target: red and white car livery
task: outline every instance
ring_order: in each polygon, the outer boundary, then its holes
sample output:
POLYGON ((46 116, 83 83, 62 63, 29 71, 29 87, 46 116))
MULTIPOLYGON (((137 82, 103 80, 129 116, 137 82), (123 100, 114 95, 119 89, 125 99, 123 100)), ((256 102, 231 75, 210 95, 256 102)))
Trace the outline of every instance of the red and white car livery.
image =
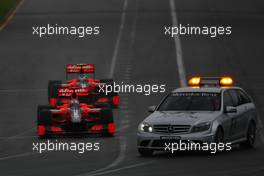
POLYGON ((51 106, 38 106, 37 119, 37 128, 38 134, 40 138, 44 138, 51 135, 66 134, 78 133, 77 134, 95 133, 109 136, 113 136, 116 130, 116 127, 114 122, 113 117, 112 109, 106 108, 96 108, 92 105, 85 103, 80 103, 77 95, 80 90, 74 89, 70 90, 69 88, 67 94, 70 98, 65 100, 61 105, 51 106))
POLYGON ((95 107, 104 107, 117 108, 119 105, 119 97, 117 93, 113 92, 107 95, 103 92, 100 92, 100 85, 104 84, 113 85, 113 79, 103 79, 99 80, 94 78, 95 68, 94 64, 68 64, 66 67, 66 82, 64 83, 61 81, 49 81, 48 90, 48 100, 50 106, 54 106, 59 105, 65 101, 65 97, 67 100, 67 91, 72 90, 81 91, 76 93, 78 94, 79 100, 82 103, 87 103, 95 105, 95 107), (70 79, 69 76, 74 75, 74 78, 70 79), (90 74, 93 74, 93 78, 90 78, 90 74), (75 77, 77 73, 77 78, 75 77))

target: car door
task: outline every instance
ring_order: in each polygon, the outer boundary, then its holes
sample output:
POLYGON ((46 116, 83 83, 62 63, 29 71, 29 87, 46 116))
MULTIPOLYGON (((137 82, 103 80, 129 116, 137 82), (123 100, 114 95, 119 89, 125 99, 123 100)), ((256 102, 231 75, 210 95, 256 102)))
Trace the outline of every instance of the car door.
POLYGON ((232 89, 231 91, 230 89, 230 94, 234 103, 234 107, 236 107, 237 111, 236 116, 232 119, 233 123, 232 130, 231 128, 233 135, 233 140, 237 140, 240 139, 243 133, 243 122, 245 118, 246 114, 244 113, 246 112, 245 108, 244 103, 240 101, 239 97, 239 93, 237 89, 232 89))
POLYGON ((237 91, 236 89, 237 96, 238 94, 239 103, 238 103, 242 113, 243 113, 239 118, 238 128, 239 132, 239 137, 244 137, 246 132, 247 132, 248 124, 249 119, 252 114, 252 110, 251 101, 249 97, 243 91, 238 89, 237 91))
MULTIPOLYGON (((235 132, 236 120, 237 112, 231 113, 226 113, 224 109, 224 113, 225 112, 221 123, 224 129, 225 140, 227 141, 231 141, 235 140, 235 132)), ((235 107, 235 105, 231 96, 229 90, 225 90, 223 94, 223 106, 225 110, 225 107, 230 106, 235 107)))

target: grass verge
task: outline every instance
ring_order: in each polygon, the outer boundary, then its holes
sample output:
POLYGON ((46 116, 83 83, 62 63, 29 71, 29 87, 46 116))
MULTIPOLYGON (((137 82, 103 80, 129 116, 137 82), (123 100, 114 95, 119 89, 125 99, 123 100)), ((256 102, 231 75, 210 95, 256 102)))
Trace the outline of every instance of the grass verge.
POLYGON ((3 24, 8 17, 11 13, 14 8, 15 10, 16 5, 17 6, 20 1, 21 0, 0 0, 0 27, 2 23, 3 24))

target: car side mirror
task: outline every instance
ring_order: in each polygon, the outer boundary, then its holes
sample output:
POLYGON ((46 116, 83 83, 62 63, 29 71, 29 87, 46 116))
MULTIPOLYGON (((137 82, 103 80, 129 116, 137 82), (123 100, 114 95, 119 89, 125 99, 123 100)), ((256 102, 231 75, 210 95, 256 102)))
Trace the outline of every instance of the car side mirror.
POLYGON ((225 113, 236 113, 237 112, 237 108, 232 106, 226 106, 225 109, 225 113))
POLYGON ((155 111, 156 107, 157 106, 149 106, 148 108, 148 112, 153 113, 155 111))

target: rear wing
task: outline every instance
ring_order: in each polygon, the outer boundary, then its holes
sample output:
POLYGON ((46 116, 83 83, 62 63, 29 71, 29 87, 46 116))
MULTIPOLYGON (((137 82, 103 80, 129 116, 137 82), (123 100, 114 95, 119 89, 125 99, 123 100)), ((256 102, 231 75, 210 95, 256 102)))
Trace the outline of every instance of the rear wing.
POLYGON ((58 96, 61 97, 72 97, 74 93, 78 96, 88 96, 89 92, 88 88, 74 88, 76 89, 70 88, 59 88, 58 91, 58 96))
POLYGON ((79 74, 94 74, 95 72, 95 65, 93 64, 67 64, 66 67, 66 79, 68 79, 68 74, 76 73, 79 74))

